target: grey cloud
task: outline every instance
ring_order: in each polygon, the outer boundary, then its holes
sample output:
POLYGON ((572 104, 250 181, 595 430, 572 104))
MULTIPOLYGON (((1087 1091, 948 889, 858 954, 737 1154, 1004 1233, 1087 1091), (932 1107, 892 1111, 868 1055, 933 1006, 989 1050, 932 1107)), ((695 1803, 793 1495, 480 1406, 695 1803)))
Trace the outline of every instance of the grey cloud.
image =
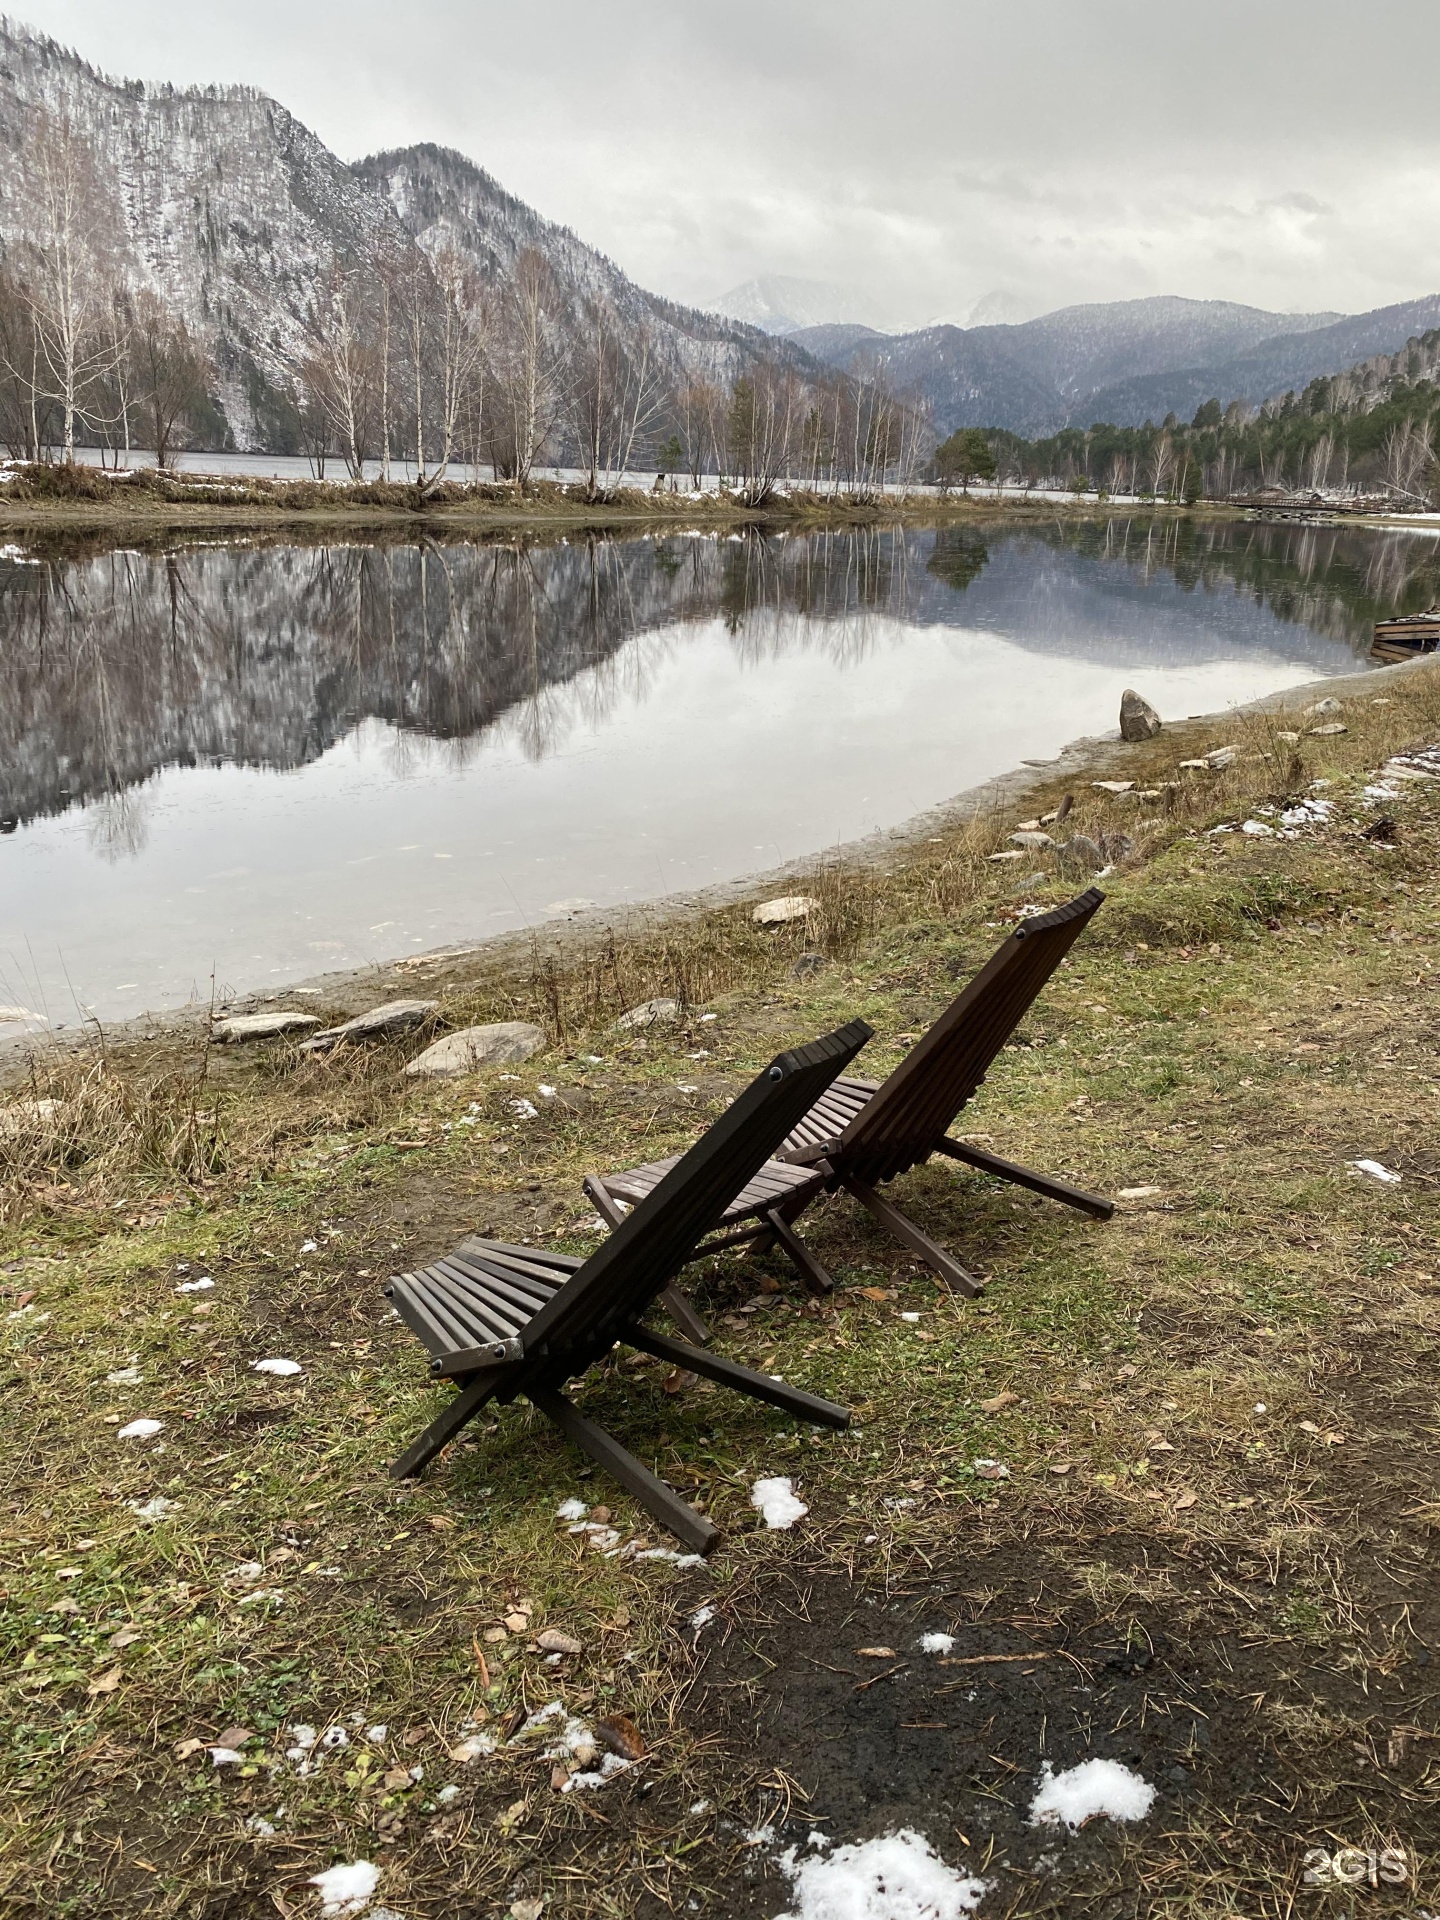
POLYGON ((1360 31, 1351 0, 1208 0, 1205 8, 1157 8, 1148 0, 892 0, 730 0, 724 9, 660 0, 554 0, 530 8, 499 0, 412 0, 403 13, 379 0, 219 0, 200 8, 189 0, 19 0, 27 18, 113 72, 183 83, 241 80, 269 90, 345 157, 425 138, 462 149, 547 215, 570 225, 649 286, 696 301, 757 273, 786 272, 881 292, 900 320, 964 313, 979 295, 1003 285, 1040 306, 1174 290, 1288 308, 1359 308, 1440 288, 1440 127, 1430 110, 1440 26, 1433 0, 1371 0, 1360 31), (1403 144, 1376 134, 1403 125, 1403 144))

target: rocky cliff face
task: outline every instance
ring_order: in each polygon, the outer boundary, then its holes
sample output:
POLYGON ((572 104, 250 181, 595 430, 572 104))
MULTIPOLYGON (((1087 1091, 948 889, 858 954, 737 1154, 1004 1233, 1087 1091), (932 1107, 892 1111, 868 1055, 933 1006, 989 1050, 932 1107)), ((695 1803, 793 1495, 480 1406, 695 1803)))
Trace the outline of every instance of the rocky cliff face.
POLYGON ((334 258, 360 254, 387 223, 427 245, 455 244, 488 279, 507 269, 524 246, 542 251, 571 305, 603 294, 663 365, 684 372, 726 376, 771 349, 759 331, 675 306, 638 288, 608 259, 512 196, 463 156, 427 145, 383 154, 349 167, 275 100, 248 88, 174 89, 112 79, 46 37, 0 21, 0 247, 9 256, 36 230, 36 196, 24 162, 41 110, 71 130, 87 155, 95 244, 119 278, 165 298, 213 349, 220 374, 219 399, 239 447, 263 443, 255 402, 266 387, 287 392, 303 347, 305 314, 334 258))

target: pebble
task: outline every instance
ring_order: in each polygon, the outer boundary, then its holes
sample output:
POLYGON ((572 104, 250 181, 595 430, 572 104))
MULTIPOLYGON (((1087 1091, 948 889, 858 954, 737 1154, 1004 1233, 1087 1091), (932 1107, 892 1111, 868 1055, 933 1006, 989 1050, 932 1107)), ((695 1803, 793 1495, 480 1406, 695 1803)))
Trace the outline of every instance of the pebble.
POLYGON ((679 1003, 672 999, 651 999, 623 1013, 613 1024, 614 1030, 640 1030, 662 1022, 677 1020, 681 1011, 679 1003))
POLYGON ((782 925, 808 917, 819 910, 821 904, 819 900, 807 895, 781 896, 759 904, 753 909, 752 918, 756 925, 767 926, 782 925))
POLYGON ((320 1022, 317 1016, 291 1009, 277 1009, 253 1014, 231 1016, 217 1021, 212 1026, 212 1038, 221 1043, 234 1044, 277 1037, 290 1032, 318 1027, 320 1022))
POLYGON ((324 1052, 351 1041, 383 1037, 411 1030, 420 1025, 438 1008, 438 1002, 431 1000, 398 1000, 383 1004, 336 1027, 324 1030, 301 1043, 302 1052, 324 1052))

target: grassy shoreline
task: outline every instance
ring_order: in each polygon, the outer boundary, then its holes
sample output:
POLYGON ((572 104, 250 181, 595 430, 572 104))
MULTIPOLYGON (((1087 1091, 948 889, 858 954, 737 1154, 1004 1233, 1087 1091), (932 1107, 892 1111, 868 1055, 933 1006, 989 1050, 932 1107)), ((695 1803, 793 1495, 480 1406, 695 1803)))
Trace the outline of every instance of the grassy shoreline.
POLYGON ((696 1274, 726 1351, 847 1401, 861 1416, 850 1434, 819 1440, 703 1387, 667 1393, 656 1370, 620 1359, 586 1389, 586 1406, 709 1507, 729 1537, 703 1571, 588 1553, 552 1516, 567 1495, 608 1504, 624 1537, 666 1544, 521 1407, 504 1409, 418 1488, 387 1484, 382 1465, 435 1402, 415 1348, 385 1316, 379 1282, 473 1229, 591 1247, 580 1174, 680 1146, 774 1050, 860 1012, 878 1028, 863 1066, 884 1074, 1028 903, 1061 899, 1084 883, 1045 853, 1019 867, 990 860, 1019 821, 1014 802, 940 826, 887 865, 827 863, 807 882, 822 904, 808 926, 762 933, 741 901, 681 920, 479 962, 461 978, 427 962, 405 971, 447 1024, 535 1017, 552 1044, 522 1070, 427 1086, 397 1076, 422 1039, 318 1062, 287 1047, 71 1057, 36 1070, 35 1109, 0 1132, 0 1243, 11 1409, 0 1899, 19 1915, 313 1913, 307 1877, 341 1858, 377 1861, 383 1903, 409 1916, 503 1912, 543 1894, 561 1914, 774 1913, 785 1901, 774 1853, 825 1813, 840 1840, 906 1816, 948 1858, 997 1882, 982 1912, 1284 1913, 1309 1845, 1405 1845, 1420 1876, 1367 1909, 1402 1913, 1434 1895, 1439 1725, 1424 1663, 1440 1624, 1428 1563, 1440 1517, 1433 1462, 1438 1291, 1432 942, 1440 909, 1440 803, 1420 780, 1375 805, 1362 792, 1386 757, 1440 730, 1440 670, 1334 691, 1344 734, 1316 736, 1271 710, 1107 751, 1107 770, 1154 799, 1111 797, 1070 766, 1036 770, 1027 812, 1076 796, 1070 822, 1115 860, 1108 902, 957 1130, 1102 1190, 1146 1188, 1107 1229, 944 1167, 910 1176, 906 1205, 991 1283, 979 1304, 951 1300, 841 1201, 807 1227, 842 1291, 817 1312, 767 1259, 696 1274), (599 1795, 557 1792, 532 1742, 454 1757, 552 1698, 584 1718, 622 1711, 643 1729, 652 1757, 599 1795), (1133 1751, 1161 1806, 1139 1829, 1090 1828, 1062 1847, 1023 1819, 1040 1761, 1133 1751), (811 1512, 794 1535, 759 1531, 747 1487, 772 1472, 793 1474, 811 1512), (955 1632, 958 1658, 1033 1661, 1033 1671, 926 1667, 906 1650, 918 1626, 955 1632), (1232 829, 1314 789, 1335 809, 1288 839, 1232 829), (659 994, 685 1004, 676 1026, 617 1034, 616 1013, 659 994), (286 1759, 296 1721, 347 1732, 321 1766, 286 1759), (879 1687, 854 1649, 888 1639, 908 1671, 879 1687), (551 1624, 584 1644, 556 1671, 527 1648, 551 1624), (1221 772, 1181 772, 1178 761, 1227 743, 1241 751, 1221 772), (240 1766, 183 1746, 244 1730, 240 1766), (119 1442, 117 1426, 143 1413, 166 1422, 154 1440, 119 1442), (856 1742, 895 1776, 860 1790, 856 1742), (293 1383, 251 1371, 273 1353, 303 1363, 293 1383), (1368 1156, 1403 1175, 1386 1186, 1346 1166, 1368 1156))
MULTIPOLYGON (((441 483, 431 489, 393 482, 291 481, 141 470, 123 478, 96 468, 20 468, 0 491, 0 529, 129 529, 140 526, 186 529, 233 528, 238 530, 388 528, 457 532, 523 528, 611 531, 752 526, 767 529, 865 526, 894 520, 941 524, 997 512, 1019 519, 1109 511, 1105 503, 1080 495, 1071 503, 984 500, 964 494, 878 496, 796 491, 752 505, 736 493, 693 495, 619 488, 590 500, 582 487, 538 480, 521 489, 511 483, 441 483)), ((1176 503, 1157 502, 1145 510, 1163 516, 1192 511, 1176 503)))

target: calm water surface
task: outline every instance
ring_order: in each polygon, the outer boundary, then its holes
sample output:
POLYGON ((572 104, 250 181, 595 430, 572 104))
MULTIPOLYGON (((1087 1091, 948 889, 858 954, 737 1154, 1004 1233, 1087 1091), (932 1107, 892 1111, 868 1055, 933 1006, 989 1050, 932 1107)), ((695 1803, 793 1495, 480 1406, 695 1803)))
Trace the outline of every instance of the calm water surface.
POLYGON ((0 559, 0 1032, 119 1016, 256 988, 549 920, 581 904, 618 905, 724 880, 884 828, 1075 736, 1114 726, 1121 690, 1133 684, 1168 718, 1221 709, 1293 683, 1362 669, 1375 617, 1435 597, 1434 539, 1404 533, 1154 522, 1143 518, 1049 528, 648 539, 537 544, 219 545, 0 559))

